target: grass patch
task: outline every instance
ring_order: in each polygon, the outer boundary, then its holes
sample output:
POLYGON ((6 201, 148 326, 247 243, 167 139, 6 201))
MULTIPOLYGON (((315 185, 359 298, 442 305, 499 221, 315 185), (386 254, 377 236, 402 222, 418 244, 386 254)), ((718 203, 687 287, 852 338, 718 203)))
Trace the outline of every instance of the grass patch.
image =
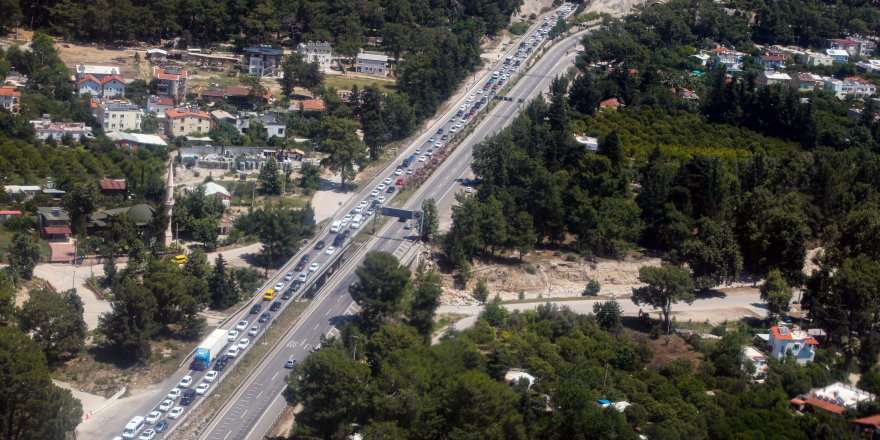
POLYGON ((309 301, 296 301, 287 306, 255 341, 253 346, 235 366, 225 374, 223 380, 201 404, 194 413, 189 416, 179 430, 175 432, 178 437, 185 438, 194 437, 203 430, 248 376, 256 364, 278 343, 281 338, 290 328, 310 303, 309 301))
POLYGON ((324 75, 324 83, 326 86, 333 87, 340 91, 345 90, 351 90, 354 85, 357 85, 359 89, 363 89, 364 86, 371 85, 376 86, 385 91, 390 92, 395 90, 395 82, 376 79, 372 79, 337 75, 324 75))
POLYGON ((520 36, 525 34, 528 30, 532 23, 528 21, 523 21, 519 22, 513 23, 509 26, 509 32, 514 35, 520 36))

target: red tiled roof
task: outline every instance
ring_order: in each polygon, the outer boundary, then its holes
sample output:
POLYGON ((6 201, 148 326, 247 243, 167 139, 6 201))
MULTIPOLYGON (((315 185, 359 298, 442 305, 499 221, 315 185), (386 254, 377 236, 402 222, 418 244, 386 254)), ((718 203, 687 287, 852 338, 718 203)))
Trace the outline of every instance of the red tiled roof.
POLYGON ((803 342, 808 345, 818 345, 819 343, 816 339, 812 338, 808 339, 803 342))
POLYGON ((251 89, 251 87, 245 86, 227 86, 225 89, 226 96, 249 96, 251 89))
POLYGON ((166 118, 172 118, 170 119, 191 116, 201 118, 211 119, 207 113, 201 111, 196 112, 191 110, 185 109, 170 109, 165 111, 166 118))
POLYGON ((167 97, 158 97, 156 98, 151 100, 151 102, 157 105, 162 105, 171 106, 175 105, 172 99, 167 97))
POLYGON ((305 111, 325 111, 325 105, 323 101, 314 99, 305 100, 297 101, 297 106, 305 111))
POLYGON ((833 413, 838 414, 842 414, 846 409, 846 408, 818 398, 811 396, 804 401, 805 404, 833 413))
POLYGON ((66 226, 47 226, 43 228, 44 234, 49 235, 68 234, 72 233, 70 227, 66 226))
POLYGON ((20 97, 21 93, 17 90, 15 86, 0 86, 0 96, 13 97, 20 97))
POLYGON ((181 78, 187 78, 187 70, 182 70, 181 74, 167 73, 166 69, 162 68, 156 68, 154 71, 154 75, 157 79, 170 80, 177 80, 181 78))
POLYGON ((94 82, 99 85, 101 84, 101 81, 99 80, 91 74, 87 74, 76 83, 80 85, 88 81, 90 81, 94 82))
POLYGON ((126 179, 102 179, 99 183, 101 189, 106 191, 115 190, 126 190, 126 179))
POLYGON ((0 210, 0 215, 21 215, 22 213, 21 211, 17 210, 0 210))
POLYGON ((223 89, 211 88, 207 88, 209 89, 204 89, 199 92, 200 95, 206 97, 212 97, 221 98, 225 96, 225 93, 223 89))
POLYGON ((848 39, 831 39, 831 41, 837 44, 852 45, 858 44, 858 42, 848 39))
POLYGON ((872 426, 876 429, 880 429, 880 414, 876 414, 874 415, 865 417, 853 420, 853 424, 854 423, 861 425, 867 425, 872 426))
POLYGON ((759 56, 758 58, 765 61, 783 61, 787 58, 786 57, 781 55, 766 55, 762 56, 759 56))
POLYGON ((773 326, 770 330, 774 335, 775 339, 780 340, 791 340, 793 339, 790 331, 785 334, 784 335, 779 332, 779 327, 777 326, 773 326))
POLYGON ((126 84, 126 80, 123 78, 117 75, 110 75, 103 77, 103 78, 100 82, 102 85, 114 80, 118 81, 123 84, 126 84))
POLYGON ((599 105, 601 107, 618 107, 621 105, 617 99, 613 98, 609 99, 607 99, 600 102, 599 105))

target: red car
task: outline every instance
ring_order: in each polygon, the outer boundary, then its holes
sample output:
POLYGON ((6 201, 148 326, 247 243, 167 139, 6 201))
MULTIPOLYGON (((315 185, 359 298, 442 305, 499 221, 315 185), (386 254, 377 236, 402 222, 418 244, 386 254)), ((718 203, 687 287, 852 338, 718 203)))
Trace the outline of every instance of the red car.
POLYGON ((402 178, 398 178, 395 183, 397 185, 403 185, 404 183, 404 179, 402 178))

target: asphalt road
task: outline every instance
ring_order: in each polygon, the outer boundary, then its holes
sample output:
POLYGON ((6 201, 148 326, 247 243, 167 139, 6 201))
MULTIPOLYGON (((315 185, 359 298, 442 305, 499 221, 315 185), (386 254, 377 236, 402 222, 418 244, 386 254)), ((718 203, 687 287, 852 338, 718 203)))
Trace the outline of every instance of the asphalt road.
MULTIPOLYGON (((354 270, 365 253, 383 251, 401 257, 413 244, 413 230, 405 230, 402 222, 390 221, 378 231, 377 236, 348 260, 347 264, 333 276, 294 328, 285 336, 284 343, 276 346, 216 416, 199 438, 214 440, 262 438, 286 405, 281 393, 285 385, 283 364, 289 359, 302 360, 316 347, 322 335, 338 335, 337 327, 357 312, 357 307, 348 293, 348 286, 358 281, 354 270)), ((575 54, 572 50, 584 33, 580 33, 554 45, 531 70, 525 74, 506 96, 512 97, 513 101, 495 100, 496 104, 485 118, 412 198, 403 205, 402 209, 418 209, 424 199, 434 198, 441 209, 447 209, 454 201, 454 195, 463 189, 457 180, 468 175, 474 145, 499 131, 509 124, 522 105, 517 100, 521 98, 525 101, 546 90, 554 75, 570 64, 575 54)), ((431 130, 414 144, 410 150, 420 146, 424 151, 430 143, 426 140, 441 124, 448 132, 449 120, 457 110, 456 106, 431 130)), ((394 171, 393 165, 377 176, 374 183, 378 183, 394 171)), ((349 203, 355 205, 361 198, 356 198, 349 203)), ((481 86, 486 80, 476 83, 481 86)), ((370 227, 369 222, 361 227, 370 227)))

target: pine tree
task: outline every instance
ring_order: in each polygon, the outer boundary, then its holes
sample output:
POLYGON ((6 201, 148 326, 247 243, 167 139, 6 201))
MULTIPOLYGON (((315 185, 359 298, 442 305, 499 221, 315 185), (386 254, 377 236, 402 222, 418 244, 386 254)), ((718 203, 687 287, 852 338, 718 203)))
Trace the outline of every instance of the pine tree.
POLYGON ((211 301, 211 308, 217 310, 223 310, 236 304, 239 300, 239 292, 236 286, 234 273, 227 271, 226 264, 222 254, 218 254, 215 262, 213 271, 209 278, 208 282, 211 301))

